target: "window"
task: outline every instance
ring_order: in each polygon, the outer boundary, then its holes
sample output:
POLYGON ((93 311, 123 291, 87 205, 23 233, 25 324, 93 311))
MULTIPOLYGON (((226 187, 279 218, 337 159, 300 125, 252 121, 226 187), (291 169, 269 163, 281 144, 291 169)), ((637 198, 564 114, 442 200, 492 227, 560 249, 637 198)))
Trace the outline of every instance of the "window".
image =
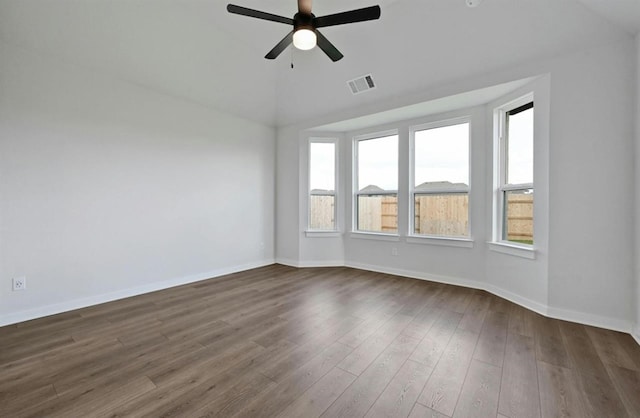
POLYGON ((413 209, 412 234, 417 235, 452 237, 469 237, 469 122, 459 120, 426 125, 412 128, 410 133, 413 153, 411 202, 413 209))
POLYGON ((309 229, 317 231, 333 231, 337 230, 336 221, 336 140, 328 140, 312 139, 309 144, 309 229))
POLYGON ((398 136, 395 132, 360 139, 356 139, 355 146, 356 186, 355 201, 355 230, 359 231, 398 234, 398 224, 397 194, 398 184, 398 136))
POLYGON ((497 179, 496 201, 495 240, 529 246, 534 244, 533 223, 534 183, 534 104, 531 95, 496 110, 499 126, 498 132, 497 179))

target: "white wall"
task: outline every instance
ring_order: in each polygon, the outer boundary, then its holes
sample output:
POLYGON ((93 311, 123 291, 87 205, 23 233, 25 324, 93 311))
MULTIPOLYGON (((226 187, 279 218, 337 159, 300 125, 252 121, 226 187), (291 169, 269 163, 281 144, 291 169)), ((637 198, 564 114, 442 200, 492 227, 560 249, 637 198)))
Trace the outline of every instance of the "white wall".
POLYGON ((635 305, 636 311, 635 334, 636 339, 640 344, 640 33, 635 37, 636 53, 636 94, 635 119, 636 123, 635 140, 635 187, 634 189, 636 198, 635 203, 635 211, 634 215, 635 227, 635 243, 634 250, 635 268, 636 294, 635 305))
POLYGON ((41 55, 36 55, 0 42, 0 232, 0 325, 273 262, 274 255, 275 129, 186 102, 41 55), (11 277, 27 276, 27 291, 11 291, 11 277))
POLYGON ((276 194, 277 198, 275 219, 276 229, 276 249, 277 261, 282 264, 297 265, 299 258, 299 242, 302 231, 298 229, 299 215, 299 166, 298 131, 292 127, 277 129, 277 144, 276 194))
MULTIPOLYGON (((546 154, 548 166, 543 176, 536 175, 536 186, 547 190, 548 200, 537 201, 547 213, 548 230, 541 233, 536 225, 538 251, 536 259, 532 261, 490 251, 484 243, 492 237, 488 224, 491 207, 488 193, 477 196, 475 216, 482 220, 474 225, 474 249, 455 248, 349 238, 348 232, 344 237, 345 264, 485 288, 551 316, 630 332, 635 319, 634 296, 636 289, 633 272, 634 132, 635 63, 636 49, 630 37, 604 45, 588 47, 547 59, 534 59, 487 74, 479 74, 448 86, 437 86, 424 92, 425 97, 436 91, 449 91, 453 94, 471 90, 469 86, 483 87, 541 74, 548 74, 550 86, 545 94, 549 97, 550 108, 546 111, 548 135, 546 154), (398 246, 399 256, 392 256, 390 249, 398 246)), ((339 115, 334 114, 292 127, 279 138, 293 150, 305 142, 297 136, 307 128, 339 121, 339 115)), ((490 190, 491 175, 490 140, 485 138, 477 152, 475 179, 483 179, 485 190, 490 190)), ((285 197, 287 192, 279 189, 278 208, 301 202, 285 197)), ((306 253, 300 252, 299 265, 322 261, 317 258, 305 259, 306 253)), ((305 240, 315 239, 302 237, 298 229, 295 234, 299 249, 305 240)), ((354 109, 346 112, 351 118, 364 115, 354 109)), ((389 109, 401 99, 389 101, 389 109)), ((278 240, 289 240, 283 234, 278 240)))
POLYGON ((577 53, 552 63, 551 90, 550 191, 549 303, 553 308, 607 318, 623 327, 629 328, 633 320, 633 243, 634 161, 635 50, 633 39, 627 41, 577 53))

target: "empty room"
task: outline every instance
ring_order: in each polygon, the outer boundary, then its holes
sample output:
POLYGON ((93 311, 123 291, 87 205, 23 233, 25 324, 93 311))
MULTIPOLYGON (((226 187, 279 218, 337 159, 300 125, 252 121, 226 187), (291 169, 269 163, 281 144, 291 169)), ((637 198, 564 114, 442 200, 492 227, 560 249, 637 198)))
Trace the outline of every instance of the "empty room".
POLYGON ((0 0, 0 417, 408 417, 455 418, 640 417, 640 0, 281 0, 0 0))

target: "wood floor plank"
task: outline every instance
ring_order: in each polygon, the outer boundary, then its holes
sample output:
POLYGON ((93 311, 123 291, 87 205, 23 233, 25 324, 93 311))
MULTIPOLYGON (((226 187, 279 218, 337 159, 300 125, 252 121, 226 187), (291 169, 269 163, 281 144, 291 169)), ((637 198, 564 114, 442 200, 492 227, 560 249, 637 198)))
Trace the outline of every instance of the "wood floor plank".
POLYGON ((540 418, 540 404, 538 386, 538 380, 533 338, 514 333, 508 333, 499 400, 499 413, 510 417, 527 418, 540 418))
POLYGON ((414 318, 406 315, 397 314, 368 338, 338 365, 338 367, 355 375, 360 375, 391 343, 404 329, 414 318))
POLYGON ((340 343, 336 342, 323 351, 306 364, 301 367, 281 381, 255 397, 252 402, 247 405, 237 413, 237 416, 248 417, 271 417, 276 415, 283 411, 287 406, 293 402, 330 371, 343 359, 352 351, 352 349, 340 343))
POLYGON ((432 372, 432 368, 420 363, 409 360, 407 360, 383 392, 378 398, 366 415, 367 418, 390 417, 407 417, 410 413, 418 397, 432 372))
POLYGON ((558 323, 558 321, 538 315, 534 316, 534 328, 536 351, 536 358, 540 361, 550 364, 566 368, 570 368, 571 366, 569 358, 558 323))
POLYGON ((282 418, 287 417, 298 417, 313 418, 321 416, 324 411, 343 393, 345 389, 355 381, 357 377, 341 369, 334 367, 331 371, 324 376, 299 397, 277 416, 282 418))
POLYGON ((490 300, 485 293, 475 293, 470 297, 470 302, 458 326, 461 329, 477 333, 479 334, 481 331, 485 317, 489 309, 490 300))
POLYGON ((604 376, 586 371, 585 372, 577 371, 576 374, 578 385, 582 400, 585 405, 585 409, 588 417, 594 418, 598 417, 603 418, 623 418, 630 417, 622 400, 611 380, 608 375, 604 376))
POLYGON ((571 368, 582 372, 595 374, 606 378, 607 373, 603 363, 585 329, 583 325, 563 321, 559 321, 559 325, 571 364, 571 368))
POLYGON ((19 416, 38 417, 57 417, 66 418, 72 416, 101 416, 106 414, 121 403, 126 402, 151 391, 157 388, 147 377, 143 376, 127 382, 120 382, 112 386, 107 386, 94 390, 87 390, 85 393, 62 396, 53 401, 44 403, 41 407, 29 408, 20 412, 19 416))
POLYGON ((472 360, 452 418, 494 418, 497 414, 502 368, 476 360, 472 360))
POLYGON ((462 314, 444 310, 441 310, 439 316, 417 348, 413 354, 412 352, 411 359, 414 361, 420 362, 430 367, 435 367, 448 343, 455 331, 462 317, 462 314))
POLYGON ((402 309, 403 305, 394 301, 372 315, 356 327, 342 337, 339 341, 343 344, 355 348, 362 344, 367 339, 392 318, 402 309))
POLYGON ((30 407, 37 407, 43 403, 52 401, 58 398, 58 396, 53 384, 46 384, 38 387, 16 391, 8 391, 0 393, 0 417, 10 417, 19 415, 21 412, 30 407))
POLYGON ((478 334, 460 329, 455 332, 437 364, 418 399, 418 402, 437 411, 449 416, 452 416, 468 370, 478 338, 478 334))
POLYGON ((519 305, 513 304, 509 314, 509 324, 508 331, 511 332, 530 337, 534 337, 534 320, 535 313, 519 305))
POLYGON ((429 408, 418 403, 416 403, 409 416, 409 418, 451 418, 447 416, 430 408, 429 408))
POLYGON ((579 394, 578 387, 575 375, 572 370, 540 361, 537 362, 541 407, 541 414, 543 418, 558 418, 585 417, 586 413, 582 399, 579 394))
POLYGON ((345 417, 364 416, 408 358, 418 344, 418 340, 401 335, 394 340, 342 394, 324 413, 322 417, 345 417))
POLYGON ((476 359, 502 368, 507 338, 508 317, 504 312, 490 311, 486 315, 474 355, 475 360, 476 359))
MULTIPOLYGON (((264 392, 277 385, 275 382, 258 373, 244 375, 240 381, 230 388, 223 392, 217 397, 210 401, 190 415, 198 417, 228 417, 233 416, 240 411, 260 393, 264 392)), ((185 416, 183 410, 179 416, 185 416)))
POLYGON ((607 367, 611 378, 617 391, 620 395, 629 415, 633 417, 640 417, 640 371, 627 369, 613 365, 607 367))
POLYGON ((174 386, 178 382, 182 382, 199 376, 199 372, 205 370, 209 367, 217 372, 224 370, 228 367, 247 358, 252 358, 265 350, 264 348, 250 341, 246 341, 239 343, 224 350, 212 350, 205 347, 191 353, 165 365, 159 365, 152 370, 147 371, 146 374, 154 383, 157 387, 174 386))
POLYGON ((68 346, 57 347, 33 357, 14 361, 0 365, 0 392, 12 388, 18 388, 24 385, 28 386, 34 381, 40 382, 53 380, 57 374, 82 369, 89 363, 104 353, 111 353, 122 348, 122 343, 115 339, 96 339, 73 343, 68 346), (68 355, 73 352, 73 356, 68 355))
POLYGON ((593 344, 599 356, 603 363, 629 369, 635 369, 636 367, 635 363, 625 350, 618 342, 617 338, 612 338, 614 333, 611 331, 593 327, 586 326, 585 329, 593 344))
POLYGON ((409 324, 403 331, 404 335, 421 340, 427 335, 440 316, 446 311, 432 306, 426 306, 409 324))
POLYGON ((483 291, 343 267, 301 269, 272 265, 0 328, 0 417, 63 417, 259 416, 393 416, 521 418, 531 416, 640 417, 640 348, 630 335, 547 318, 483 291))

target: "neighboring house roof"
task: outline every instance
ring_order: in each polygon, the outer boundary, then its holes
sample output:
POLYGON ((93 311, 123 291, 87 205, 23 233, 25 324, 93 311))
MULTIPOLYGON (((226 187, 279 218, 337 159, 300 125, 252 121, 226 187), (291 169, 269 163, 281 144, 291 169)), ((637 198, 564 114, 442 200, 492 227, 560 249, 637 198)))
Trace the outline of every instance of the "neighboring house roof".
POLYGON ((322 195, 331 196, 335 195, 335 191, 334 190, 318 189, 312 189, 310 193, 312 195, 322 195))
POLYGON ((425 182, 417 186, 414 190, 417 192, 426 192, 449 191, 468 191, 468 185, 464 183, 452 183, 448 181, 439 181, 435 182, 425 182))
POLYGON ((378 193, 385 192, 385 190, 375 185, 368 185, 359 191, 359 193, 370 194, 374 194, 378 193))

